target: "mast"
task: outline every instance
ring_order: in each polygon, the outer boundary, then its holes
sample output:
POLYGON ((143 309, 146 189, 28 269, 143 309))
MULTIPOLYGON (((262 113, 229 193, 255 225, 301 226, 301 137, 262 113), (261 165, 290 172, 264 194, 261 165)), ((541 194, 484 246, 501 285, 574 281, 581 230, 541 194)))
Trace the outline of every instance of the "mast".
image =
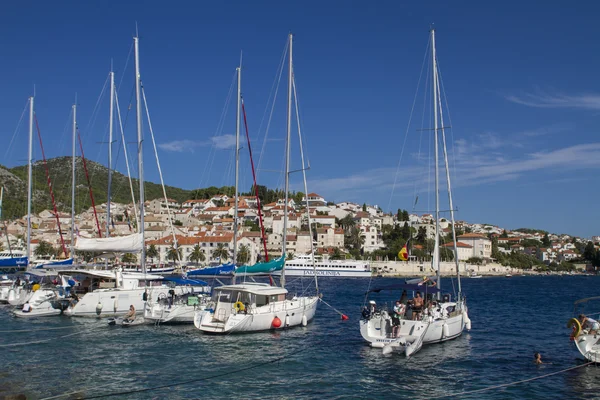
MULTIPOLYGON (((138 164, 139 186, 139 200, 140 220, 139 231, 142 235, 142 241, 144 241, 144 187, 143 164, 143 146, 142 123, 142 106, 140 92, 140 81, 139 58, 139 38, 134 36, 135 77, 136 91, 136 113, 137 127, 138 149, 138 164)), ((145 243, 143 243, 141 253, 141 267, 144 274, 146 273, 145 252, 146 254, 145 243)))
POLYGON ((286 247, 288 216, 289 186, 290 153, 291 145, 291 130, 292 108, 292 98, 293 90, 292 86, 293 80, 293 36, 290 32, 289 37, 289 57, 288 80, 287 118, 286 152, 285 157, 285 193, 284 216, 282 246, 283 267, 281 274, 281 286, 285 287, 285 267, 286 247))
MULTIPOLYGON (((440 230, 439 219, 439 186, 438 139, 438 111, 437 86, 438 82, 435 42, 435 30, 431 29, 432 51, 432 65, 433 75, 432 79, 433 95, 434 119, 434 152, 435 174, 435 235, 433 259, 433 267, 437 272, 437 281, 438 289, 441 289, 441 284, 440 279, 441 275, 440 271, 439 248, 439 234, 440 230)), ((440 295, 438 291, 438 300, 440 299, 440 295)))
POLYGON ((114 73, 112 70, 110 73, 110 95, 109 118, 109 132, 108 155, 108 190, 107 199, 106 222, 106 237, 110 237, 111 209, 111 194, 112 172, 112 155, 113 133, 114 107, 114 94, 115 90, 114 77, 114 73))
POLYGON ((30 100, 29 127, 28 170, 28 187, 27 220, 27 240, 26 255, 28 259, 27 265, 29 266, 29 264, 31 257, 30 253, 31 247, 31 219, 32 197, 32 175, 33 141, 33 130, 34 108, 34 98, 32 95, 29 100, 30 100))
POLYGON ((72 199, 71 204, 71 236, 70 253, 70 257, 73 258, 74 252, 74 241, 75 219, 75 196, 76 174, 76 136, 77 138, 76 111, 77 107, 75 103, 72 107, 73 111, 72 132, 72 191, 71 195, 72 199))
POLYGON ((240 65, 237 69, 237 86, 236 119, 236 135, 235 158, 235 195, 234 220, 233 251, 233 263, 237 263, 237 242, 238 220, 238 196, 239 174, 240 137, 240 128, 241 106, 241 61, 240 65))

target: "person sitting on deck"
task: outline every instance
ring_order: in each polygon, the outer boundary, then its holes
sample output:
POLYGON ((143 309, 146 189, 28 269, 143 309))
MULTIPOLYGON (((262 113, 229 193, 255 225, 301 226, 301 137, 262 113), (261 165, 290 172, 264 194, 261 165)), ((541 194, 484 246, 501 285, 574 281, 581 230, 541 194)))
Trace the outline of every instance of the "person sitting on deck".
POLYGON ((590 334, 595 334, 599 329, 600 331, 600 324, 595 320, 591 318, 587 317, 583 314, 579 314, 579 320, 581 324, 583 330, 588 330, 589 335, 590 334))
POLYGON ((405 311, 406 310, 404 305, 399 301, 401 300, 397 300, 394 307, 393 306, 392 321, 392 337, 395 338, 397 337, 400 329, 400 324, 401 318, 403 318, 405 311))
POLYGON ((413 320, 415 320, 420 319, 423 308, 423 299, 420 292, 416 292, 414 299, 413 297, 412 314, 413 320))
POLYGON ((132 305, 130 305, 129 311, 124 317, 124 321, 126 321, 130 322, 134 320, 135 320, 136 311, 134 306, 132 305))

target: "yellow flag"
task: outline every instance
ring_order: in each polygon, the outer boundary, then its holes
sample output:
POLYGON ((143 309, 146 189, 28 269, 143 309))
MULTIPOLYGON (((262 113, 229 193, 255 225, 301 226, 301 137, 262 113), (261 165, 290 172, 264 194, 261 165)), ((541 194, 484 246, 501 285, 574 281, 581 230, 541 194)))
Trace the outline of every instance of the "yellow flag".
POLYGON ((398 255, 399 259, 403 261, 407 261, 408 259, 408 254, 407 245, 405 244, 399 252, 398 255))

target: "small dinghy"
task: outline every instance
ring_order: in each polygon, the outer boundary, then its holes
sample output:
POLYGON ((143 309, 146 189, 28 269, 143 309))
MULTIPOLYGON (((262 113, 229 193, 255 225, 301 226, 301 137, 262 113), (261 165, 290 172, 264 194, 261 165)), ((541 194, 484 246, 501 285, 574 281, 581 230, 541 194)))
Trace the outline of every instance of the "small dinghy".
POLYGON ((125 327, 130 326, 140 325, 144 323, 144 318, 136 318, 132 320, 127 318, 119 317, 117 318, 109 318, 108 321, 108 325, 111 326, 121 326, 125 327))

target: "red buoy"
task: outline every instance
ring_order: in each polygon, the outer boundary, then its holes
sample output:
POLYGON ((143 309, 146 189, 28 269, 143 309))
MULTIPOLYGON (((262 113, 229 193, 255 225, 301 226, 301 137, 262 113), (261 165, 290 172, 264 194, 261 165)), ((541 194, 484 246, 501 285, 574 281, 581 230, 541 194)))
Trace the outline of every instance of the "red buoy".
POLYGON ((349 319, 349 317, 347 315, 343 314, 341 316, 341 320, 342 320, 344 321, 349 319))
POLYGON ((282 323, 282 322, 277 316, 273 319, 272 323, 272 327, 274 328, 278 328, 281 327, 282 323))

